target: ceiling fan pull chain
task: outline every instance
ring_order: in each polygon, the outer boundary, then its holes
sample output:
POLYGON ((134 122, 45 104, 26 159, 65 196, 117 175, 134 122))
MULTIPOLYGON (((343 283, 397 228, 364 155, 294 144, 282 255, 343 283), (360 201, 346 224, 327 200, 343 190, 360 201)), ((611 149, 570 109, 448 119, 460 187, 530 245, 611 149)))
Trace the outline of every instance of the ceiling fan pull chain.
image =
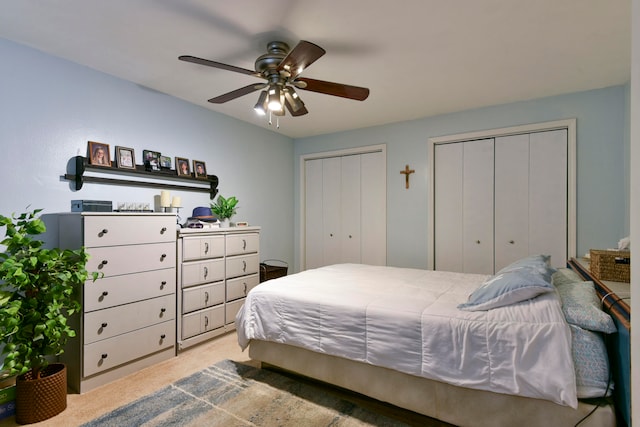
POLYGON ((269 112, 269 119, 268 124, 271 125, 272 125, 272 113, 270 109, 269 112))
POLYGON ((279 117, 277 117, 276 120, 276 128, 279 129, 279 117))

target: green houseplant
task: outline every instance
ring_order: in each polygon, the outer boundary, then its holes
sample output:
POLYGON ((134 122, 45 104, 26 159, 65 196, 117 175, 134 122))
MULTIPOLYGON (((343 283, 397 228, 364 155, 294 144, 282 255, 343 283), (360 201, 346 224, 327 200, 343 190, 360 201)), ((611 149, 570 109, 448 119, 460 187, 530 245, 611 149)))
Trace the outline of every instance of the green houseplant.
MULTIPOLYGON (((39 410, 32 407, 36 402, 21 403, 21 383, 40 380, 57 372, 49 366, 50 359, 62 353, 69 338, 74 337, 76 332, 67 323, 68 317, 79 311, 81 307, 76 291, 90 276, 85 267, 88 255, 83 248, 75 250, 46 249, 43 241, 33 237, 46 232, 45 224, 38 216, 40 208, 11 218, 0 215, 0 226, 6 227, 5 238, 0 243, 6 247, 5 252, 0 254, 0 308, 0 344, 4 358, 1 370, 11 375, 18 375, 16 383, 16 419, 20 423, 21 406, 28 407, 29 411, 36 412, 35 420, 27 419, 26 423, 40 421, 56 414, 66 408, 66 370, 64 366, 64 406, 57 404, 58 412, 41 417, 39 410)), ((43 396, 33 396, 34 400, 42 400, 43 396)), ((92 273, 93 280, 97 279, 99 273, 92 273)))
POLYGON ((234 196, 225 199, 222 195, 218 195, 216 202, 211 204, 211 209, 213 213, 217 216, 219 220, 224 221, 230 219, 236 212, 236 207, 238 203, 238 199, 234 196))

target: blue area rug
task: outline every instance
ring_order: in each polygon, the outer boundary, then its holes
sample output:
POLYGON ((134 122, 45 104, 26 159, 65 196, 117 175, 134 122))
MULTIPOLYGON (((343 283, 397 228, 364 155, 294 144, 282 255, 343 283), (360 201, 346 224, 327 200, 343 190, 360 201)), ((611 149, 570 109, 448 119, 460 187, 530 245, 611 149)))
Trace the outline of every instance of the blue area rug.
POLYGON ((312 426, 404 426, 408 424, 375 412, 343 398, 338 394, 327 391, 324 387, 268 370, 259 369, 231 361, 225 360, 100 417, 84 425, 84 427, 169 426, 276 426, 289 427, 312 426))

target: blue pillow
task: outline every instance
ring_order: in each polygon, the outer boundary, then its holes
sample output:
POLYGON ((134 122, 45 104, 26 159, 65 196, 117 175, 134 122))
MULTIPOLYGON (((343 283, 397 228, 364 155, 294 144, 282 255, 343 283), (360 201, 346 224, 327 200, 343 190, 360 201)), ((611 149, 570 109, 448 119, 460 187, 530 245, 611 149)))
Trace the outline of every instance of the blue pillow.
POLYGON ((478 311, 487 310, 513 304, 533 298, 543 293, 550 292, 555 289, 548 279, 545 279, 545 275, 533 268, 517 268, 512 271, 501 272, 488 278, 483 284, 470 295, 469 300, 465 303, 458 305, 459 309, 470 311, 478 311))
POLYGON ((586 330, 574 325, 570 324, 572 339, 572 353, 576 377, 577 394, 579 398, 591 398, 602 397, 606 394, 607 396, 611 395, 613 384, 609 384, 609 362, 605 345, 602 335, 599 333, 586 330))
POLYGON ((518 260, 499 270, 497 274, 523 269, 532 269, 543 275, 546 281, 551 282, 551 277, 556 271, 554 268, 550 266, 550 255, 532 255, 518 260))
POLYGON ((602 311, 600 301, 596 293, 593 282, 589 281, 568 283, 556 285, 562 302, 562 309, 568 323, 575 325, 588 330, 606 333, 613 333, 617 331, 616 327, 610 315, 602 311))

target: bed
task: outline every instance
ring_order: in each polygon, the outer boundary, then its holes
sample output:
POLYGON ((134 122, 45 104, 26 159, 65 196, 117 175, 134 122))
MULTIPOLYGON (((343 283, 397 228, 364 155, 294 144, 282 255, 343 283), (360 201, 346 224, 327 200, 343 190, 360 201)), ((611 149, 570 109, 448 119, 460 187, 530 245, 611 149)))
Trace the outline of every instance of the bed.
POLYGON ((243 349, 249 348, 250 357, 263 363, 336 385, 458 426, 510 426, 525 422, 527 426, 573 426, 589 415, 580 426, 615 426, 615 410, 608 402, 588 403, 578 397, 597 397, 610 393, 608 381, 577 381, 574 326, 568 322, 561 292, 552 284, 555 271, 548 266, 548 257, 536 256, 515 263, 494 276, 353 264, 340 264, 310 270, 262 283, 250 292, 236 319, 238 342, 243 349))

